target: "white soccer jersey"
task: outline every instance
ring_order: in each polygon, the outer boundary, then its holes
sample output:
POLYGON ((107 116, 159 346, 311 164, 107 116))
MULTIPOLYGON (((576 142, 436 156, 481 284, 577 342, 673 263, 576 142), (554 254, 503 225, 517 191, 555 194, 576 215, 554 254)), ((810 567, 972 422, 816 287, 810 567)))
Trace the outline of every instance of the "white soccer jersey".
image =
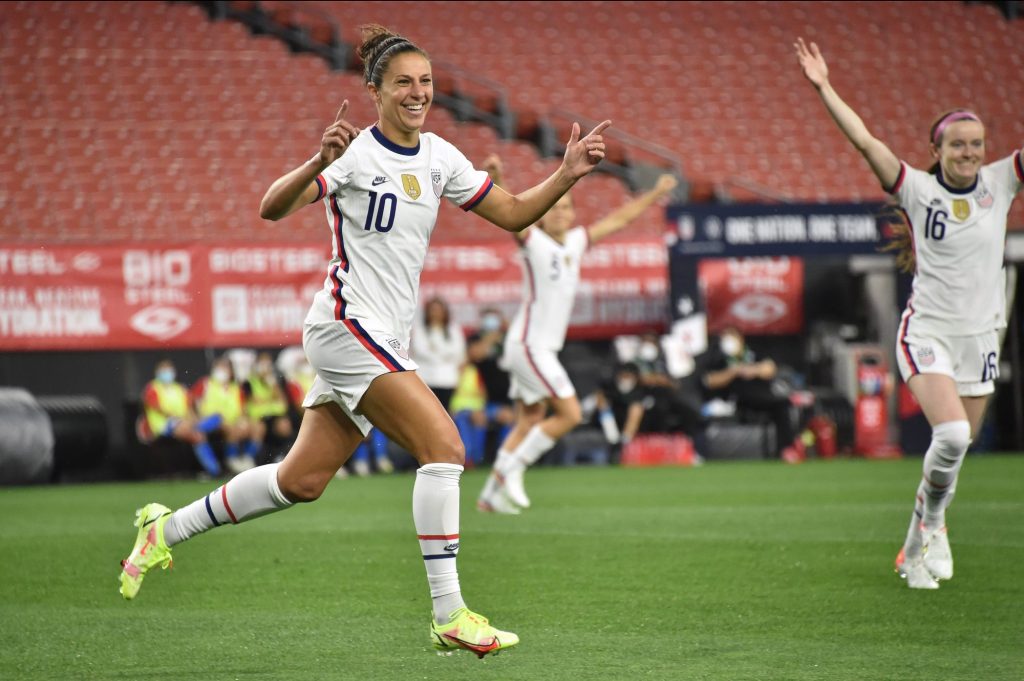
POLYGON ((509 328, 507 339, 537 349, 559 350, 563 347, 579 281, 582 256, 589 244, 589 233, 585 227, 579 226, 568 231, 562 244, 538 228, 532 226, 520 248, 523 270, 523 300, 509 328))
POLYGON ((979 334, 1005 326, 1005 297, 1003 261, 1007 217, 1012 201, 1024 182, 1024 163, 1018 153, 981 168, 974 186, 962 190, 948 186, 939 175, 920 171, 902 163, 900 173, 890 193, 896 195, 910 225, 916 259, 912 296, 904 313, 903 334, 917 336, 932 334, 947 336, 965 336, 979 334))
POLYGON ((416 148, 401 147, 388 140, 375 126, 359 134, 344 154, 316 178, 332 235, 333 252, 323 290, 318 292, 306 319, 307 324, 344 319, 369 320, 378 328, 391 329, 403 347, 408 347, 411 326, 415 315, 419 279, 442 196, 468 211, 484 198, 493 185, 486 171, 477 171, 458 149, 432 133, 422 133, 416 148))

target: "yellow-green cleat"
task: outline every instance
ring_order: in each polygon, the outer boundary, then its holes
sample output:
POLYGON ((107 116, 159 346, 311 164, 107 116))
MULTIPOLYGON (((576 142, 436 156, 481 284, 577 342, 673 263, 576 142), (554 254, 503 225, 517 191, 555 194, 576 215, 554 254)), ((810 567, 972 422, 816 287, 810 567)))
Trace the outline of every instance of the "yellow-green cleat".
POLYGON ((453 613, 452 622, 441 626, 432 621, 431 628, 431 636, 434 648, 443 652, 450 652, 461 648, 471 651, 481 658, 490 653, 496 653, 519 643, 519 638, 516 634, 499 630, 490 625, 488 619, 465 608, 461 608, 453 613))
POLYGON ((129 557, 121 562, 122 570, 120 577, 120 593, 125 599, 129 600, 135 597, 147 572, 158 565, 165 570, 172 565, 171 552, 164 539, 164 526, 173 511, 159 503, 151 503, 137 511, 134 525, 139 528, 134 547, 129 557))

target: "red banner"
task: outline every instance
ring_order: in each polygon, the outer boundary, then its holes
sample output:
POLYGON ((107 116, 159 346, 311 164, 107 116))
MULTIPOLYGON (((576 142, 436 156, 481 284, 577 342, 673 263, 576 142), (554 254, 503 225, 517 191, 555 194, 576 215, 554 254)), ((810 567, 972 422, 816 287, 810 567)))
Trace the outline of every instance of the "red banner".
POLYGON ((775 258, 704 259, 698 264, 698 276, 701 288, 704 293, 709 331, 715 333, 729 327, 737 327, 743 334, 762 335, 776 334, 781 335, 801 333, 803 329, 803 296, 804 274, 802 258, 775 258))
MULTIPOLYGON (((0 350, 132 349, 290 345, 300 343, 302 323, 314 294, 323 284, 329 251, 326 246, 269 243, 260 245, 210 245, 0 246, 0 350)), ((667 252, 661 240, 649 239, 598 244, 587 253, 569 335, 576 337, 604 337, 664 326, 667 306, 667 252)), ((449 244, 432 246, 421 278, 420 300, 437 294, 451 303, 454 319, 469 330, 475 329, 481 307, 494 306, 511 318, 521 297, 521 272, 514 240, 492 244, 449 244)))

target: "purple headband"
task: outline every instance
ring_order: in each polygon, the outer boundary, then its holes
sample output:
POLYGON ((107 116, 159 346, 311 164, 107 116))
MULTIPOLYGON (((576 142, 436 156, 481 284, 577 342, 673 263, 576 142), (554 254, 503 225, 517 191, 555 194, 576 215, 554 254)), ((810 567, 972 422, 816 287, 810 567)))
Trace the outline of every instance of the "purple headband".
POLYGON ((938 145, 942 135, 946 127, 955 122, 966 120, 981 121, 975 113, 968 111, 955 111, 945 116, 936 126, 933 138, 933 144, 938 145))

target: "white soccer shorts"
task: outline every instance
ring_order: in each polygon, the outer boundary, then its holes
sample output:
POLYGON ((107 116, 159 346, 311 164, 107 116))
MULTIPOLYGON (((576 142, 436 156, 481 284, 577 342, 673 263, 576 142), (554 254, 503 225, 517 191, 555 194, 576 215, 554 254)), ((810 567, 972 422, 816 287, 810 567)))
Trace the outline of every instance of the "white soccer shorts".
POLYGON ((905 383, 913 376, 921 373, 946 375, 956 380, 958 395, 971 397, 988 395, 994 393, 994 380, 998 378, 999 352, 998 331, 992 331, 972 336, 939 338, 906 334, 901 326, 896 348, 897 362, 902 377, 905 383))
POLYGON ((509 397, 514 400, 518 399, 528 406, 552 397, 567 398, 575 395, 576 391, 567 373, 559 361, 555 351, 530 348, 522 344, 506 342, 502 363, 510 375, 510 384, 509 397))
POLYGON ((317 376, 303 402, 306 408, 334 401, 360 430, 365 437, 373 427, 358 409, 359 402, 374 379, 388 373, 417 370, 418 366, 409 356, 408 351, 392 332, 378 328, 370 321, 351 319, 306 324, 303 333, 303 346, 311 366, 316 370, 317 376))

